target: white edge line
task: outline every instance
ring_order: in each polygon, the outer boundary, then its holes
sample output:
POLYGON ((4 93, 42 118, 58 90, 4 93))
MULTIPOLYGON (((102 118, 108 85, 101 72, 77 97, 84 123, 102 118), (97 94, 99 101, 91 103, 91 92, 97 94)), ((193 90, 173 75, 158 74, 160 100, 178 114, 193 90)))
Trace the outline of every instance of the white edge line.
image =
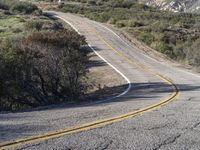
POLYGON ((92 46, 88 44, 89 46, 98 57, 99 57, 109 65, 118 73, 126 80, 129 85, 127 89, 122 93, 114 97, 117 97, 115 98, 120 97, 124 95, 129 91, 131 87, 131 83, 129 79, 121 72, 115 67, 105 59, 97 52, 96 52, 92 46))
MULTIPOLYGON (((133 47, 129 44, 116 33, 114 31, 100 23, 98 23, 94 21, 93 22, 98 25, 99 25, 104 28, 111 32, 112 33, 127 45, 127 46, 131 47, 133 47)), ((200 78, 200 75, 197 74, 184 69, 184 70, 178 68, 180 72, 183 72, 197 77, 200 78)), ((141 52, 142 55, 156 62, 157 62, 157 60, 149 56, 142 53, 141 52)), ((176 69, 174 68, 173 68, 169 65, 167 65, 169 67, 173 69, 176 69)), ((164 65, 166 65, 166 64, 161 63, 164 65)))
MULTIPOLYGON (((94 104, 101 103, 109 100, 113 100, 113 99, 121 97, 129 92, 132 86, 132 85, 129 79, 120 71, 110 63, 97 52, 89 43, 88 45, 95 54, 105 62, 111 67, 119 74, 127 81, 128 85, 127 89, 125 91, 118 95, 104 100, 98 101, 91 103, 94 104)), ((55 17, 56 17, 63 20, 64 21, 68 24, 80 35, 81 35, 81 34, 75 26, 67 20, 59 16, 55 15, 55 17)))

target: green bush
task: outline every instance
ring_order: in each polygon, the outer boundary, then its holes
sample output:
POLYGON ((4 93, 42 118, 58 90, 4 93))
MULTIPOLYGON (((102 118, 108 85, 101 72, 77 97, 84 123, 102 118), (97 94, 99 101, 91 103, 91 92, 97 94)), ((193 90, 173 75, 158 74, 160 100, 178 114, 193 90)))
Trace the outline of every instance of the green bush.
POLYGON ((161 52, 165 52, 167 48, 166 44, 164 42, 154 41, 155 42, 151 43, 150 47, 151 45, 152 48, 161 52))
POLYGON ((200 44, 200 38, 193 43, 191 47, 187 49, 187 53, 186 56, 187 60, 189 63, 190 64, 196 66, 198 66, 199 68, 200 64, 200 48, 199 50, 200 44))
POLYGON ((87 53, 85 47, 86 43, 84 37, 79 35, 75 31, 67 30, 61 30, 63 31, 51 32, 37 32, 33 33, 27 37, 8 40, 5 40, 0 43, 0 110, 14 110, 26 107, 33 107, 50 104, 81 99, 87 89, 87 85, 83 82, 82 78, 85 77, 87 70, 86 64, 88 60, 87 53))
POLYGON ((0 0, 0 9, 7 10, 8 10, 12 7, 11 6, 18 2, 20 1, 17 0, 0 0))
POLYGON ((30 3, 24 2, 18 2, 16 3, 10 8, 12 12, 22 13, 26 14, 30 14, 37 10, 38 10, 37 6, 30 3))
POLYGON ((0 9, 8 10, 12 12, 13 13, 19 13, 30 14, 38 10, 37 6, 28 2, 24 2, 17 0, 0 0, 0 9))
POLYGON ((28 31, 36 31, 34 30, 39 31, 42 29, 44 22, 35 20, 33 22, 32 20, 25 23, 25 29, 28 31))
POLYGON ((174 56, 176 59, 177 60, 181 61, 185 60, 186 56, 184 45, 185 46, 187 45, 182 44, 180 45, 175 46, 173 50, 174 56))
POLYGON ((88 3, 90 5, 96 5, 96 0, 88 0, 87 4, 88 3))
POLYGON ((112 18, 110 18, 109 21, 109 23, 114 24, 116 24, 117 20, 118 19, 112 18))
POLYGON ((127 25, 127 21, 125 20, 121 20, 116 22, 116 26, 120 28, 125 27, 127 25))
POLYGON ((18 33, 23 32, 22 29, 18 28, 15 28, 13 29, 12 30, 13 33, 18 33))
POLYGON ((127 26, 130 27, 139 27, 145 25, 143 23, 133 20, 128 20, 127 26))
POLYGON ((152 42, 150 46, 156 50, 161 52, 162 53, 170 57, 171 58, 176 58, 176 55, 175 55, 173 50, 171 46, 161 41, 156 41, 152 42))
POLYGON ((4 2, 6 1, 0 0, 0 9, 7 10, 9 9, 9 6, 4 2))
POLYGON ((148 45, 152 45, 151 44, 154 40, 154 36, 150 33, 145 32, 141 32, 138 37, 138 39, 142 41, 148 45))

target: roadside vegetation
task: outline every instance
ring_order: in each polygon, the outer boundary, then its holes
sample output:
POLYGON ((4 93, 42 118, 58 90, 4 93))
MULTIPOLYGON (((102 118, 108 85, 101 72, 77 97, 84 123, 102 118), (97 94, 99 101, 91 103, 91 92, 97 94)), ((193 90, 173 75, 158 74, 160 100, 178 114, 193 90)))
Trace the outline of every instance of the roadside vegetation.
POLYGON ((64 12, 68 12, 81 14, 91 19, 101 22, 108 23, 112 24, 121 29, 125 31, 132 36, 135 37, 150 47, 162 53, 175 60, 177 60, 185 64, 189 64, 198 68, 200 65, 200 16, 196 14, 184 13, 175 13, 167 11, 159 11, 158 9, 146 6, 147 5, 138 4, 136 0, 97 0, 71 0, 70 2, 66 0, 66 4, 60 9, 64 12))
POLYGON ((79 35, 74 31, 69 29, 65 29, 60 22, 43 14, 36 6, 27 2, 21 2, 17 0, 0 0, 0 111, 14 111, 19 110, 63 102, 83 100, 84 93, 86 93, 88 86, 86 79, 86 75, 88 70, 86 64, 88 60, 85 37, 79 35))

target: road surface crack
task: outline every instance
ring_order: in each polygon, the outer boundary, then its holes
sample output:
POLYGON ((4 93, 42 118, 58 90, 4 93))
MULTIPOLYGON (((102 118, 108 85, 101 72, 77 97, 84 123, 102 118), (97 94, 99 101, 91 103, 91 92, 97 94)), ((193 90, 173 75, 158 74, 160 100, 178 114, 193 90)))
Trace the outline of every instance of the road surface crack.
POLYGON ((168 126, 168 124, 163 124, 165 125, 155 126, 147 129, 150 130, 154 130, 164 128, 168 126))
POLYGON ((152 127, 150 127, 146 130, 153 130, 165 128, 170 126, 174 126, 177 122, 178 121, 172 121, 174 122, 164 123, 166 124, 161 124, 156 126, 156 125, 152 127))
POLYGON ((175 143, 177 139, 181 137, 181 134, 178 134, 178 135, 171 137, 168 138, 158 145, 157 144, 157 148, 156 146, 153 150, 157 150, 161 148, 163 146, 174 143, 174 141, 175 143))
POLYGON ((198 122, 194 124, 192 128, 193 129, 199 126, 200 124, 200 122, 198 122))
POLYGON ((106 150, 113 142, 112 139, 110 142, 105 145, 102 149, 102 150, 106 150))

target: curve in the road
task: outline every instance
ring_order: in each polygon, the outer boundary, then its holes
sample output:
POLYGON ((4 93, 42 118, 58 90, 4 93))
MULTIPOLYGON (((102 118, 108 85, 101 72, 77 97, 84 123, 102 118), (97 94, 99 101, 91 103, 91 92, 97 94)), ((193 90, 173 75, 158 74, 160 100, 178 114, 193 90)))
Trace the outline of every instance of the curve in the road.
MULTIPOLYGON (((126 90, 119 94, 113 97, 98 101, 94 102, 91 103, 93 104, 102 103, 102 102, 114 99, 122 96, 129 92, 132 86, 130 80, 120 71, 110 63, 97 52, 89 43, 88 45, 93 52, 100 58, 105 62, 119 74, 125 79, 128 84, 128 86, 126 90)), ((67 20, 59 16, 54 16, 62 20, 68 24, 80 35, 81 35, 81 34, 76 27, 67 20)))
MULTIPOLYGON (((142 70, 150 73, 155 75, 166 82, 167 84, 172 85, 174 90, 172 94, 160 102, 150 106, 143 108, 140 109, 136 111, 130 112, 129 113, 118 116, 89 123, 69 128, 63 129, 58 131, 50 132, 45 134, 39 135, 17 140, 15 141, 10 141, 0 144, 0 149, 4 149, 16 147, 21 146, 27 144, 33 143, 59 137, 71 134, 88 130, 100 127, 117 122, 127 119, 146 112, 151 111, 160 107, 167 104, 175 99, 179 95, 179 91, 176 85, 170 80, 156 72, 150 69, 145 66, 134 61, 129 58, 123 53, 116 49, 107 41, 104 38, 96 29, 92 29, 93 32, 110 48, 116 53, 120 56, 122 57, 128 62, 133 65, 135 65, 139 66, 142 70)), ((69 22, 64 19, 64 18, 58 17, 63 20, 70 25, 80 34, 76 28, 69 22)), ((119 97, 125 94, 129 91, 131 84, 129 84, 129 86, 126 90, 126 91, 119 95, 117 96, 119 97)), ((101 56, 90 46, 95 53, 102 58, 105 62, 105 59, 101 56)), ((129 81, 130 82, 124 75, 123 77, 129 81)))

